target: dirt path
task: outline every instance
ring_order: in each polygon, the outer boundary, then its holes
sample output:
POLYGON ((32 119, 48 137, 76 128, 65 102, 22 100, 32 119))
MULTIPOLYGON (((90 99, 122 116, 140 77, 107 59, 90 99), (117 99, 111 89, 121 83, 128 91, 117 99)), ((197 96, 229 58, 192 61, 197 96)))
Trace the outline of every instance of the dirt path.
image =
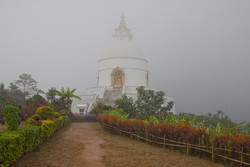
POLYGON ((79 167, 84 166, 89 167, 100 167, 104 166, 102 161, 104 153, 103 149, 100 148, 100 145, 104 142, 102 134, 99 134, 98 131, 94 130, 98 123, 73 123, 67 130, 62 132, 54 137, 49 142, 44 144, 35 151, 25 156, 14 165, 14 167, 79 167))
POLYGON ((173 151, 146 144, 146 143, 124 137, 113 135, 103 131, 101 127, 96 123, 73 123, 68 129, 58 134, 48 142, 44 144, 35 151, 25 156, 14 165, 14 167, 87 167, 124 167, 131 166, 152 167, 156 166, 180 167, 191 167, 195 166, 204 167, 217 167, 222 165, 213 164, 209 161, 195 157, 187 156, 177 151, 173 151))

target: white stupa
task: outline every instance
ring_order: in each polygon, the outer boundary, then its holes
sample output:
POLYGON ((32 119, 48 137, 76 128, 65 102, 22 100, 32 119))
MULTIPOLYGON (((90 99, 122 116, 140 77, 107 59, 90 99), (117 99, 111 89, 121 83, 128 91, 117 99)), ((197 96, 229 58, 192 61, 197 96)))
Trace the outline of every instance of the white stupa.
MULTIPOLYGON (((73 113, 86 114, 90 112, 93 108, 92 104, 103 103, 107 105, 114 105, 114 101, 119 98, 124 94, 136 100, 137 96, 136 88, 143 85, 147 89, 158 91, 160 90, 149 87, 148 83, 149 75, 148 66, 148 62, 146 58, 143 54, 141 50, 132 42, 132 36, 131 31, 127 27, 124 20, 124 16, 122 13, 120 25, 113 34, 113 42, 107 47, 98 61, 98 83, 97 87, 90 88, 86 89, 84 95, 80 95, 82 100, 73 99, 71 108, 73 113)), ((165 106, 170 101, 174 101, 174 97, 165 96, 166 102, 165 106)), ((175 113, 175 104, 170 112, 175 113)))

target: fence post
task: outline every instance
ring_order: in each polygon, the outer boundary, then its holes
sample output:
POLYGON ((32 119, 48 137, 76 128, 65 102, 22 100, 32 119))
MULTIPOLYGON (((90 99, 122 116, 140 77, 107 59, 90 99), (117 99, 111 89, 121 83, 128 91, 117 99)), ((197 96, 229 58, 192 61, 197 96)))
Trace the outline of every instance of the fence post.
POLYGON ((187 140, 187 155, 189 155, 189 142, 187 140))
POLYGON ((243 147, 242 145, 241 154, 241 160, 240 167, 242 167, 243 157, 243 147))
POLYGON ((212 143, 212 162, 214 162, 214 148, 212 143))
POLYGON ((166 134, 164 134, 164 143, 163 148, 165 148, 166 140, 166 134))
POLYGON ((120 137, 121 135, 121 128, 119 129, 120 133, 120 137))
POLYGON ((146 131, 146 143, 148 143, 148 133, 146 131))

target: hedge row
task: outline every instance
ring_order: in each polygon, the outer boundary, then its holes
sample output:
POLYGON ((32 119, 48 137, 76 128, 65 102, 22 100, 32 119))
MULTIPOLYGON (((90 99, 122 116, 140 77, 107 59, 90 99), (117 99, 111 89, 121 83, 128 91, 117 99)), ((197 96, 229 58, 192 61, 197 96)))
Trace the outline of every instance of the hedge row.
POLYGON ((141 120, 122 120, 115 116, 111 115, 99 115, 99 122, 108 124, 122 130, 127 131, 138 134, 142 136, 146 136, 146 134, 151 134, 159 137, 163 137, 165 135, 167 139, 169 139, 181 142, 187 142, 187 143, 210 147, 213 143, 214 147, 227 149, 236 151, 240 152, 242 151, 249 154, 250 152, 250 136, 242 134, 229 134, 213 135, 208 132, 205 128, 198 128, 188 124, 181 124, 159 123, 155 123, 151 122, 147 123, 141 120))
POLYGON ((7 167, 14 163, 15 162, 21 157, 28 152, 32 151, 35 148, 40 144, 49 139, 50 136, 54 134, 54 132, 60 129, 68 124, 70 120, 68 116, 60 116, 59 118, 52 120, 46 120, 42 121, 42 125, 40 126, 23 126, 18 128, 17 131, 4 131, 0 132, 0 167, 7 167))

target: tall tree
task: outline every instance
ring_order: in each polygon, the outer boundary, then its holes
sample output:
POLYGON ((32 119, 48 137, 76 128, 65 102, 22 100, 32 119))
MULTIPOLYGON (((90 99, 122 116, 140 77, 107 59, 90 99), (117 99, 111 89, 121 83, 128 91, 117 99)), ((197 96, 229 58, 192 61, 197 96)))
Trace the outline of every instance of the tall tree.
POLYGON ((49 103, 50 102, 51 103, 55 101, 57 93, 57 91, 55 87, 51 87, 53 88, 50 88, 46 94, 46 97, 49 103))
POLYGON ((158 91, 158 92, 151 90, 144 90, 146 89, 142 86, 137 88, 137 95, 138 93, 137 99, 135 102, 136 111, 139 116, 140 119, 149 119, 150 115, 160 114, 161 113, 165 112, 170 111, 173 106, 173 102, 168 103, 168 105, 166 106, 164 106, 165 101, 164 97, 165 93, 162 91, 158 91))
POLYGON ((25 104, 25 95, 14 83, 10 83, 9 88, 7 91, 8 95, 9 96, 16 101, 17 104, 25 104))
POLYGON ((3 110, 4 106, 11 104, 12 105, 16 105, 15 99, 14 101, 10 96, 8 96, 7 88, 6 90, 4 84, 5 83, 0 83, 0 123, 4 124, 5 122, 4 123, 3 110))
POLYGON ((31 105, 35 106, 36 108, 47 105, 47 103, 45 99, 40 95, 38 94, 36 94, 34 95, 26 101, 31 105))
POLYGON ((31 76, 31 74, 26 74, 24 73, 20 75, 18 80, 15 80, 15 83, 25 95, 25 97, 29 97, 34 94, 38 92, 39 91, 37 87, 37 83, 31 76))
POLYGON ((129 114, 129 118, 135 118, 136 116, 135 107, 133 101, 134 100, 130 97, 126 97, 128 96, 125 94, 123 94, 121 98, 116 100, 115 103, 116 107, 119 109, 123 109, 123 113, 124 112, 127 114, 129 114))
POLYGON ((70 90, 70 88, 67 88, 66 92, 63 86, 61 89, 61 91, 56 91, 57 95, 61 97, 63 100, 64 102, 65 100, 65 108, 68 110, 70 110, 70 106, 72 103, 72 99, 70 98, 74 98, 81 99, 80 97, 74 94, 74 93, 76 89, 70 90))
POLYGON ((0 85, 0 92, 6 91, 5 90, 5 86, 3 82, 1 82, 0 85))
POLYGON ((4 106, 9 104, 14 105, 16 105, 16 103, 14 99, 8 95, 8 90, 4 88, 6 87, 4 85, 2 82, 0 85, 0 110, 3 109, 4 106))

